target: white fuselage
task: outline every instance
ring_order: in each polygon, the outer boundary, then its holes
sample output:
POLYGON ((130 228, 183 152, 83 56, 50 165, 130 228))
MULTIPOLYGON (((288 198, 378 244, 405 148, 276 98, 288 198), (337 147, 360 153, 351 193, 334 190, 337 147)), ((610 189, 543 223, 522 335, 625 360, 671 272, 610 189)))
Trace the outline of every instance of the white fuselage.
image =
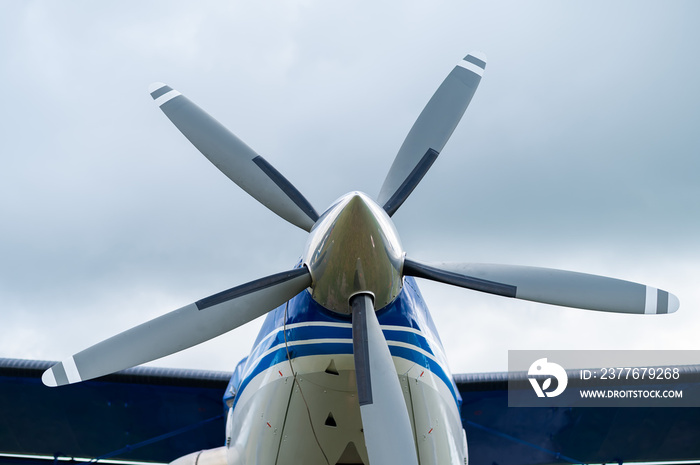
MULTIPOLYGON (((352 350, 351 323, 323 320, 297 322, 273 328, 273 322, 283 316, 286 308, 282 307, 268 317, 253 352, 239 368, 239 377, 231 385, 236 392, 228 413, 226 436, 228 465, 368 463, 358 401, 352 350)), ((423 302, 414 286, 404 286, 399 304, 379 314, 380 322, 391 351, 413 429, 420 465, 466 464, 467 460, 467 444, 458 409, 459 396, 446 365, 441 346, 428 315, 420 315, 423 302), (412 325, 383 324, 383 319, 395 323, 408 315, 412 325), (412 312, 427 318, 427 322, 411 316, 412 312), (406 302, 417 304, 409 307, 406 302)), ((287 309, 287 320, 302 307, 305 319, 318 311, 313 304, 303 309, 311 300, 306 291, 291 301, 287 309)))

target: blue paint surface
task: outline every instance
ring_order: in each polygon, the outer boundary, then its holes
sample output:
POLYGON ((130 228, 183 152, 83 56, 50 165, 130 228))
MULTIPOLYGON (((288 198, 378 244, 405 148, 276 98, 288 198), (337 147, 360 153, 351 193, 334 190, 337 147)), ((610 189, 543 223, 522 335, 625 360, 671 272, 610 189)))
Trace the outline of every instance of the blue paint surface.
MULTIPOLYGON (((317 355, 352 354, 352 331, 350 327, 321 326, 325 323, 332 324, 338 323, 351 324, 351 317, 329 311, 312 299, 309 292, 304 291, 285 304, 268 313, 254 344, 250 355, 236 367, 224 399, 233 402, 234 409, 240 395, 256 375, 287 359, 317 355), (296 341, 309 341, 316 339, 347 339, 347 342, 327 342, 285 346, 296 341), (276 347, 278 348, 260 358, 266 352, 276 347), (284 331, 286 314, 286 327, 293 326, 284 331)), ((406 277, 402 291, 392 303, 377 312, 379 323, 384 326, 396 326, 417 330, 420 334, 397 330, 383 330, 387 342, 395 341, 413 345, 417 350, 389 345, 392 355, 411 361, 431 371, 449 387, 458 408, 461 404, 461 398, 448 368, 442 344, 432 319, 413 277, 406 277), (422 350, 434 358, 425 355, 422 350)))

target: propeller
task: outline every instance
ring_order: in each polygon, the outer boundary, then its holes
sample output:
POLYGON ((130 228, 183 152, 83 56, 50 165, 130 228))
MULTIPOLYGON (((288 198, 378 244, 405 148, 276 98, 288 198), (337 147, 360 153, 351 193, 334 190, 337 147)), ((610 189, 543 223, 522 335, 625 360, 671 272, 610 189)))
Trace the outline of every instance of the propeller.
POLYGON ((382 186, 377 202, 392 216, 408 197, 422 179, 437 158, 458 124, 478 87, 486 65, 485 55, 479 53, 471 53, 458 63, 445 79, 429 101, 417 119, 399 150, 382 186))
POLYGON ((424 278, 439 282, 502 296, 561 306, 609 312, 640 314, 663 314, 675 312, 679 307, 679 301, 676 296, 665 291, 637 283, 590 274, 546 268, 510 265, 453 263, 429 264, 411 260, 405 258, 403 271, 404 275, 424 278))
POLYGON ((312 284, 311 278, 306 266, 256 280, 224 291, 178 309, 121 333, 97 344, 53 366, 44 372, 42 380, 45 385, 53 387, 92 379, 163 357, 193 346, 225 333, 262 315, 284 303, 312 284))
POLYGON ((309 231, 318 218, 317 212, 304 196, 279 172, 263 158, 207 113, 179 92, 162 83, 153 83, 149 88, 149 93, 164 113, 190 142, 223 173, 249 194, 279 216, 304 230, 309 231))

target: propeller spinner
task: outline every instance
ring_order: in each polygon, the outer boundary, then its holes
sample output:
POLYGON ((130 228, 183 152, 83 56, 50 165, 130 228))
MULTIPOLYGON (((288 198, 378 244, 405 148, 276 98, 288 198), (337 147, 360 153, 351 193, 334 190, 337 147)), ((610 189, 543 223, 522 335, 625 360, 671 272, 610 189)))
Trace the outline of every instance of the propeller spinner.
POLYGON ((351 314, 350 300, 353 295, 364 293, 372 295, 374 304, 379 309, 389 304, 396 298, 402 287, 401 272, 404 254, 395 227, 386 212, 366 194, 354 192, 342 197, 325 213, 311 231, 303 258, 304 265, 308 267, 313 280, 312 297, 325 308, 344 314, 351 314))

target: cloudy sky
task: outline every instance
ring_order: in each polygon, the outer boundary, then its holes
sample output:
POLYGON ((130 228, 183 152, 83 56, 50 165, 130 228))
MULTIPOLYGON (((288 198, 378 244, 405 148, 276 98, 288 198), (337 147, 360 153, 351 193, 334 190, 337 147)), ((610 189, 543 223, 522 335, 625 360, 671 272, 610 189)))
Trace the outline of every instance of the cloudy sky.
MULTIPOLYGON (((605 314, 510 300, 430 283, 421 283, 455 372, 506 370, 508 349, 699 349, 700 309, 700 59, 700 3, 692 1, 431 1, 253 1, 143 2, 4 2, 0 25, 0 80, 2 84, 0 198, 0 357, 59 360, 144 321, 231 286, 292 267, 302 250, 307 234, 273 215, 221 174, 185 140, 153 103, 146 89, 153 80, 167 82, 203 107, 277 167, 320 211, 347 191, 360 190, 375 196, 407 131, 440 82, 466 53, 480 49, 488 58, 486 73, 468 111, 434 167, 394 218, 407 253, 421 260, 505 263, 563 268, 633 280, 675 292, 682 304, 676 315, 652 317, 605 314)), ((258 320, 213 341, 159 361, 154 365, 229 370, 248 352, 259 327, 258 320)))

